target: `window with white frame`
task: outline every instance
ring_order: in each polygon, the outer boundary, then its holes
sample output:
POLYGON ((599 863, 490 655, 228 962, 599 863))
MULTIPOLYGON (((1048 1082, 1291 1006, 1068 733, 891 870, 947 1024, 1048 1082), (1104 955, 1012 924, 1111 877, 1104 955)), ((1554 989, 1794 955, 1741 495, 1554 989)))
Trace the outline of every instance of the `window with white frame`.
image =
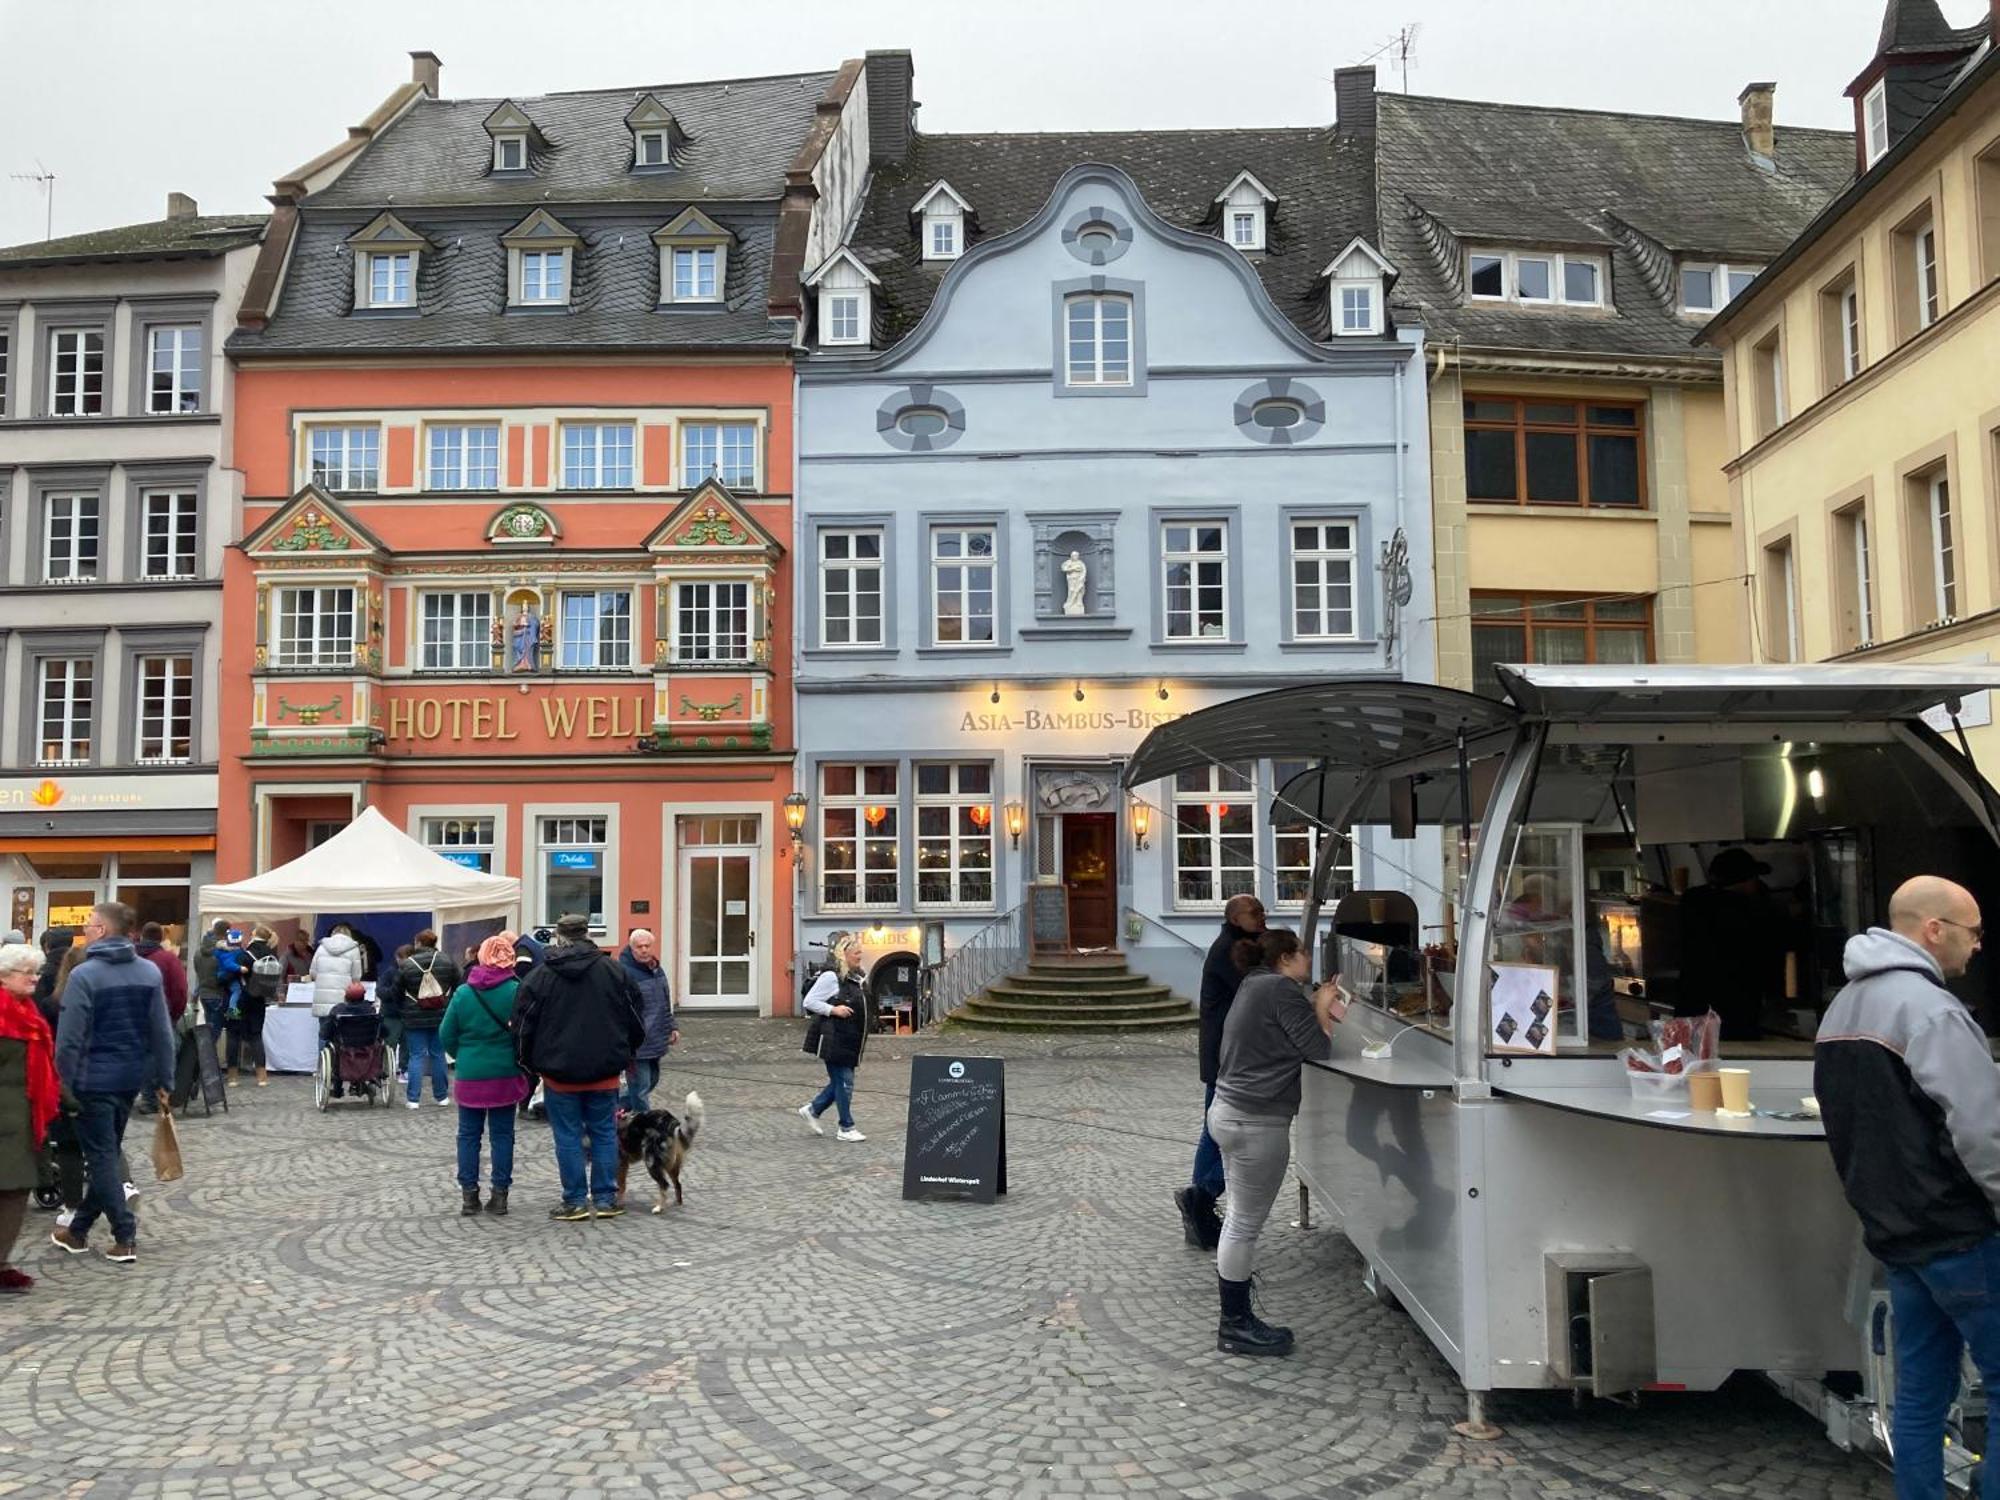
POLYGON ((1958 613, 1958 583, 1956 562, 1955 527, 1949 478, 1946 470, 1941 466, 1924 479, 1930 548, 1931 574, 1936 621, 1954 619, 1958 613))
POLYGON ((925 214, 924 221, 925 234, 923 258, 927 260, 947 260, 957 258, 961 250, 962 219, 956 210, 925 214))
POLYGON ((141 495, 142 537, 140 571, 143 578, 161 580, 190 579, 196 576, 198 539, 198 493, 178 490, 148 490, 141 495))
POLYGON ((311 482, 329 491, 371 491, 379 488, 380 428, 373 425, 316 426, 309 429, 309 469, 311 482))
POLYGON ((1605 263, 1602 256, 1572 252, 1475 249, 1468 253, 1468 290, 1472 300, 1514 301, 1526 304, 1604 306, 1605 263))
POLYGON ((48 657, 39 662, 39 712, 37 765, 48 766, 83 764, 91 761, 93 745, 94 659, 87 657, 48 657))
MULTIPOLYGON (((1310 890, 1313 867, 1327 839, 1336 839, 1336 851, 1331 861, 1329 892, 1351 889, 1355 880, 1354 840, 1335 834, 1309 816, 1306 809, 1274 801, 1272 811, 1275 906, 1301 908, 1310 890)), ((1270 787, 1275 800, 1292 779, 1310 769, 1309 761, 1272 761, 1270 787)))
POLYGON ((672 248, 672 301, 679 302, 720 300, 721 292, 718 277, 721 255, 719 246, 694 246, 672 248))
POLYGON ((419 823, 420 843, 463 867, 491 873, 496 849, 496 820, 489 816, 445 816, 425 816, 419 823))
POLYGON ((54 416, 99 415, 104 413, 104 335, 101 329, 70 329, 56 328, 49 335, 50 359, 49 411, 54 416))
POLYGON ((1228 629, 1227 567, 1227 523, 1222 521, 1164 522, 1161 532, 1161 553, 1164 637, 1170 641, 1226 638, 1228 629))
POLYGON ((747 581, 680 582, 675 585, 675 614, 674 659, 681 663, 739 663, 751 661, 750 585, 747 581))
POLYGON ((304 668, 331 667, 346 668, 353 664, 356 633, 355 589, 351 586, 286 586, 275 589, 275 649, 271 652, 274 666, 304 668))
POLYGON ((1356 584, 1356 528, 1353 521, 1310 519, 1291 523, 1291 576, 1293 635, 1298 640, 1351 640, 1357 637, 1356 584))
POLYGON ((441 424, 428 427, 428 453, 425 476, 426 488, 433 490, 493 490, 499 487, 499 428, 497 424, 441 424))
POLYGON ((894 764, 823 763, 820 768, 819 858, 821 907, 825 909, 894 909, 900 902, 898 766, 894 764))
POLYGON ((5 416, 7 397, 9 387, 11 336, 8 330, 0 328, 0 416, 5 416))
POLYGON ((1689 314, 1713 314, 1742 294, 1763 270, 1763 266, 1726 263, 1683 263, 1679 273, 1681 312, 1689 314))
POLYGON ((605 869, 609 846, 607 817, 598 816, 556 816, 539 819, 543 924, 552 926, 563 914, 576 913, 586 916, 590 929, 606 930, 605 869))
POLYGON ((991 764, 986 762, 920 762, 914 767, 916 835, 915 854, 916 904, 919 908, 986 907, 994 902, 993 863, 993 792, 991 764))
POLYGON ((1230 243, 1238 248, 1247 250, 1262 248, 1261 213, 1256 209, 1238 208, 1230 210, 1230 243))
POLYGON ((1255 828, 1256 792, 1251 774, 1238 768, 1213 764, 1177 772, 1173 789, 1175 904, 1181 907, 1217 906, 1237 894, 1256 893, 1255 828))
POLYGON ((367 280, 368 306, 375 308, 409 307, 414 305, 414 274, 416 257, 414 251, 371 251, 367 257, 367 280))
POLYGON ((641 167, 666 166, 670 164, 670 153, 668 135, 665 130, 644 130, 634 133, 634 164, 641 167))
POLYGON ((1940 317, 1940 300, 1937 258, 1937 239, 1934 221, 1927 221, 1913 236, 1917 300, 1917 327, 1926 329, 1940 317))
POLYGON ((820 643, 828 648, 881 646, 884 641, 883 594, 883 533, 874 529, 824 529, 819 532, 819 559, 820 643))
POLYGON ((42 578, 45 583, 62 584, 95 581, 98 576, 100 529, 100 496, 93 492, 48 494, 44 504, 43 560, 42 578))
POLYGON ((1376 333, 1379 327, 1376 312, 1377 298, 1377 286, 1374 282, 1343 283, 1338 287, 1340 320, 1337 333, 1350 336, 1376 333))
POLYGON ((1886 98, 1886 79, 1878 79, 1864 94, 1863 109, 1865 166, 1871 167, 1889 149, 1889 131, 1886 98))
POLYGON ((198 325, 153 326, 148 332, 148 378, 147 409, 150 414, 197 413, 201 407, 202 367, 202 328, 198 325))
POLYGON ((1132 297, 1123 294, 1086 293, 1069 296, 1065 304, 1067 385, 1075 386, 1124 386, 1132 384, 1132 297))
POLYGON ((493 600, 491 593, 479 591, 422 592, 419 652, 419 669, 426 671, 469 671, 490 669, 493 658, 492 638, 493 600))
POLYGON ((528 163, 528 143, 525 133, 496 134, 493 141, 493 170, 497 172, 514 172, 526 170, 528 163))
POLYGON ((682 452, 682 488, 693 489, 712 476, 731 489, 752 490, 756 489, 757 429, 754 423, 683 423, 680 429, 682 452))
POLYGON ((930 579, 934 644, 942 645, 992 645, 995 641, 996 535, 991 526, 938 525, 930 529, 930 579))
POLYGON ((523 250, 518 252, 519 303, 526 305, 560 305, 567 301, 569 251, 565 249, 523 250))
POLYGON ((1838 315, 1840 342, 1840 369, 1842 380, 1855 378, 1861 367, 1861 331, 1857 286, 1851 279, 1838 298, 1838 315))
POLYGON ((862 295, 859 291, 826 292, 822 298, 821 342, 825 344, 856 344, 864 342, 862 316, 862 295))
POLYGON ((194 658, 189 654, 148 655, 137 658, 137 718, 136 759, 149 764, 186 763, 192 759, 194 658))
POLYGON ((628 423, 588 424, 566 423, 562 425, 563 455, 563 486, 567 489, 629 489, 633 482, 634 427, 628 423))
POLYGON ((630 592, 619 588, 562 593, 557 668, 567 670, 609 670, 630 668, 632 661, 632 617, 630 592))

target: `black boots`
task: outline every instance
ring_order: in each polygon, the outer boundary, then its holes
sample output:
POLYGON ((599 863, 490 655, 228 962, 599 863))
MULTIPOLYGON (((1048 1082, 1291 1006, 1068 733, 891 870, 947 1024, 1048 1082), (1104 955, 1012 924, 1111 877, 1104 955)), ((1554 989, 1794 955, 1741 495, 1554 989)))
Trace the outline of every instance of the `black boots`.
POLYGON ((1218 1277, 1221 1310, 1217 1336, 1217 1347, 1220 1352, 1252 1356, 1284 1355, 1292 1351, 1294 1341, 1290 1328, 1268 1326, 1258 1318, 1251 1306, 1249 1281, 1231 1281, 1218 1277))
POLYGON ((508 1212, 508 1189, 495 1188, 490 1193, 485 1210, 487 1214, 494 1216, 505 1216, 508 1212))
POLYGON ((1204 1190, 1190 1186, 1177 1191, 1173 1197, 1181 1215, 1185 1243, 1191 1247, 1212 1251, 1218 1246, 1223 1221, 1216 1212, 1216 1198, 1204 1190))
POLYGON ((481 1211, 481 1202, 479 1192, 475 1190, 462 1190, 462 1199, 461 1216, 477 1216, 481 1211))

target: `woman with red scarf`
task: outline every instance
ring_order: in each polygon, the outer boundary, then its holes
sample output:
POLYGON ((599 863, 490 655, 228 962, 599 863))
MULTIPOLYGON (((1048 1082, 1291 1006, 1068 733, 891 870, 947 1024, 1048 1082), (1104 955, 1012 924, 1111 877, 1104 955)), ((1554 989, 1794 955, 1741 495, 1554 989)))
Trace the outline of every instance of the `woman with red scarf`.
POLYGON ((36 1186, 38 1160, 49 1125, 59 1109, 60 1088, 54 1064, 54 1041, 48 1025, 33 1000, 36 982, 45 960, 40 950, 27 944, 0 945, 0 1292, 23 1293, 33 1285, 32 1276, 6 1264, 23 1222, 30 1191, 36 1186))

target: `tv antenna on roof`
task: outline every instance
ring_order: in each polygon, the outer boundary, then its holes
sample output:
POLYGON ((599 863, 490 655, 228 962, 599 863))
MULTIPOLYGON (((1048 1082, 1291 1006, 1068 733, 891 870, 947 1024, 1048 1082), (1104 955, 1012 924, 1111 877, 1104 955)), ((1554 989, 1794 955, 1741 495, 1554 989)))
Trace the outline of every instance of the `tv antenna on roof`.
POLYGON ((1356 66, 1364 65, 1390 54, 1395 54, 1391 65, 1401 73, 1402 92, 1408 93, 1408 77, 1417 38, 1421 26, 1421 22, 1412 22, 1403 27, 1387 41, 1367 55, 1357 60, 1356 66))
POLYGON ((52 240, 53 191, 56 178, 54 173, 48 171, 38 158, 35 173, 11 173, 12 180, 34 182, 42 189, 46 200, 45 219, 45 240, 52 240))

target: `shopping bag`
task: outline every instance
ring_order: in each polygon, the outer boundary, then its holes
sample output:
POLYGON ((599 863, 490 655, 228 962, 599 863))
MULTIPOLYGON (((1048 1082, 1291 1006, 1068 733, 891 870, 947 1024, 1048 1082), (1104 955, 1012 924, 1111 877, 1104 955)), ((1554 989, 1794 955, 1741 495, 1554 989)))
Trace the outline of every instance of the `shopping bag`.
POLYGON ((173 1113, 170 1108, 163 1107, 157 1117, 152 1148, 152 1160, 156 1180, 162 1183, 176 1181, 185 1175, 173 1113))

